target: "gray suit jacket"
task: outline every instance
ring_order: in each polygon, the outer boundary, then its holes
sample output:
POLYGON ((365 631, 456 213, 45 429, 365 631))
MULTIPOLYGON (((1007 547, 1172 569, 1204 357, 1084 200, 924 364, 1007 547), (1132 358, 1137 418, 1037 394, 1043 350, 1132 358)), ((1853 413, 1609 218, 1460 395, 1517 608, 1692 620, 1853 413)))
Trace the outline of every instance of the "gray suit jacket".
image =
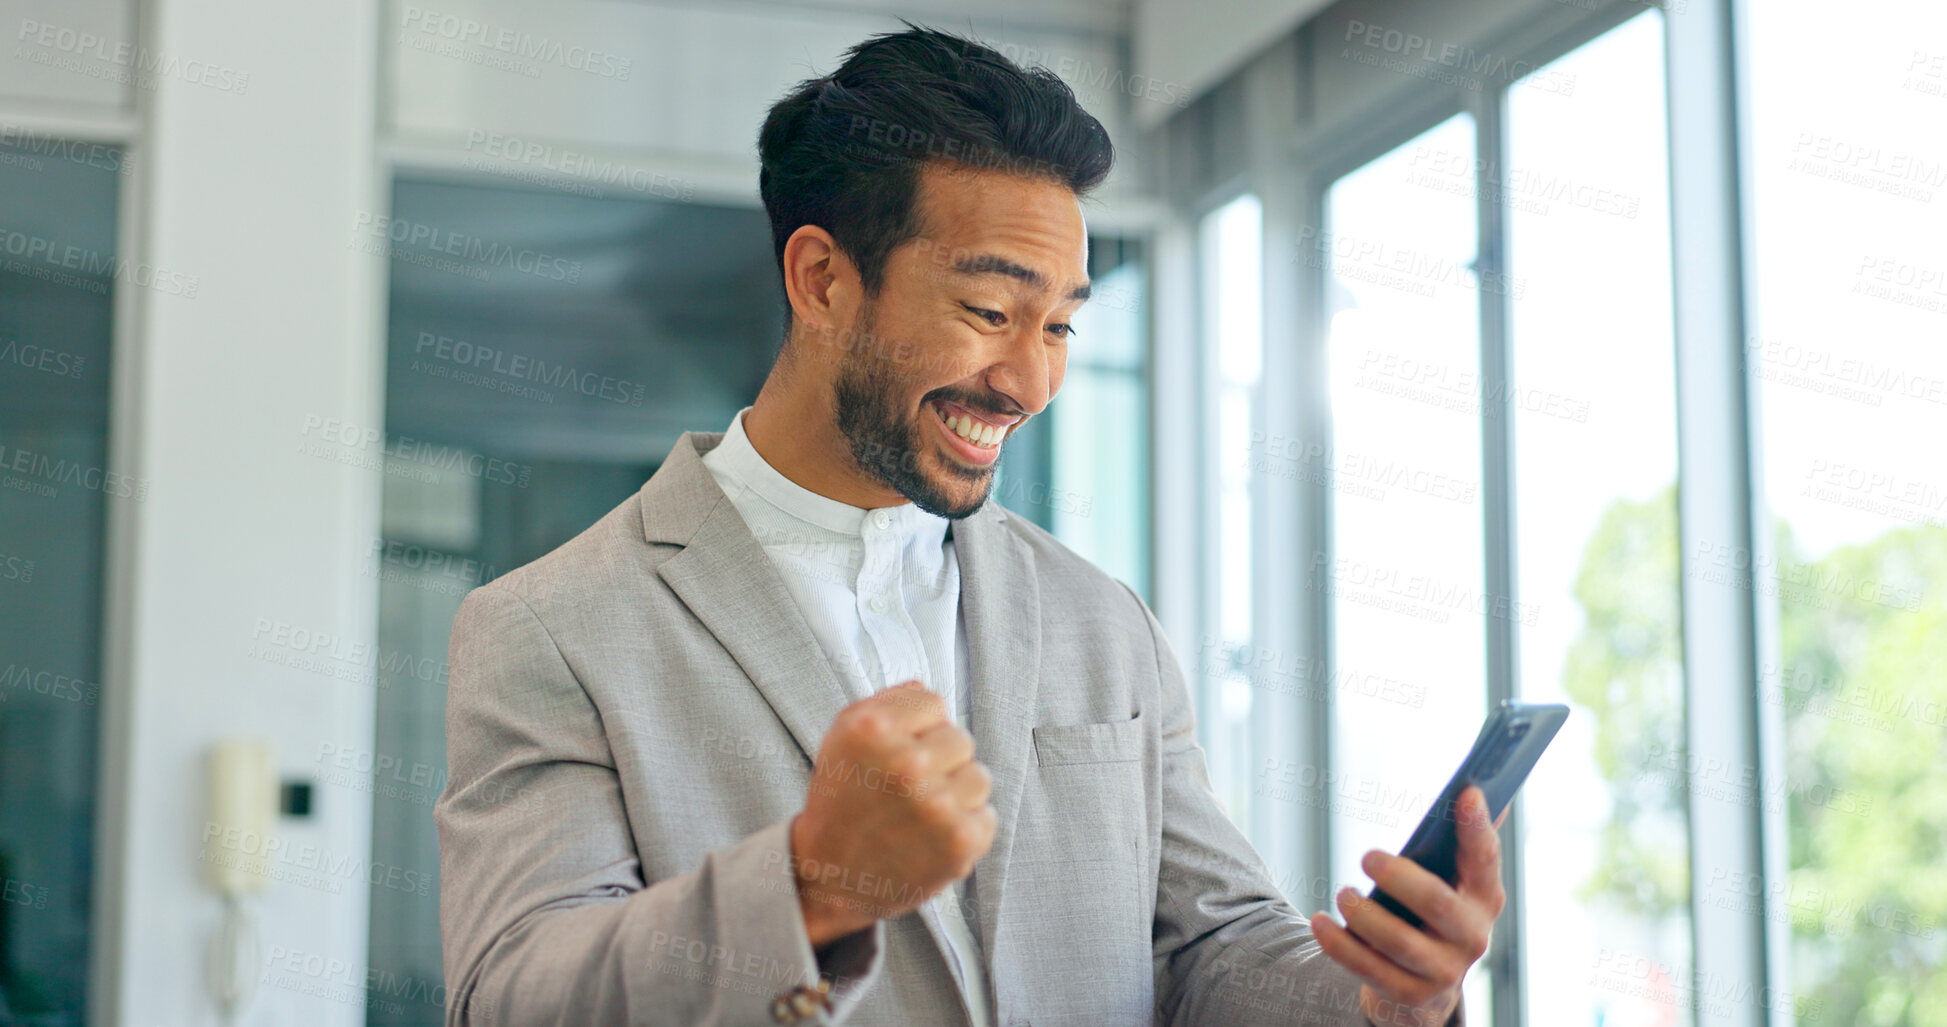
MULTIPOLYGON (((835 1008, 804 1021, 897 1027, 968 1022, 933 908, 894 918, 813 954, 797 904, 786 829, 803 802, 823 733, 848 700, 772 563, 699 459, 722 435, 689 433, 637 494, 556 551, 469 594, 451 638, 447 786, 435 809, 441 849, 441 910, 449 1025, 765 1024, 799 1017, 782 998, 826 974, 835 1008)), ((971 657, 971 733, 992 776, 998 836, 975 870, 969 915, 983 944, 992 1008, 1001 1027, 1159 1023, 1362 1025, 1355 978, 1326 958, 1211 794, 1183 676, 1154 619, 1135 594, 992 501, 951 528, 962 570, 962 615, 971 657)), ((878 881, 851 885, 883 897, 878 881)))

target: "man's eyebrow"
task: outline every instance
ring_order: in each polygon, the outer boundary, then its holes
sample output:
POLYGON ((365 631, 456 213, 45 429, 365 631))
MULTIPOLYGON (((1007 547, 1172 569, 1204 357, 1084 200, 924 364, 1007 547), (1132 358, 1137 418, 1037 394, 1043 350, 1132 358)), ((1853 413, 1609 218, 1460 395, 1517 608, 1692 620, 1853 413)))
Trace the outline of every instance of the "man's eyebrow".
MULTIPOLYGON (((1047 279, 1039 272, 996 255, 982 254, 962 258, 953 264, 953 270, 965 274, 1000 274, 1017 280, 1036 289, 1047 289, 1047 279)), ((1070 292, 1068 300, 1087 300, 1092 292, 1092 284, 1085 282, 1070 292)))

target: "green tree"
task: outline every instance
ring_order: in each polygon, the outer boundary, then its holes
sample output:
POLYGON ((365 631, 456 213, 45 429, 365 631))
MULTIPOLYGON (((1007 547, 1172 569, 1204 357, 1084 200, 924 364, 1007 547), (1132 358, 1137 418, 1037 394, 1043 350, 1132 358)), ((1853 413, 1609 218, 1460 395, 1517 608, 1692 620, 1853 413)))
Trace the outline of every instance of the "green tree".
MULTIPOLYGON (((1769 889, 1773 916, 1789 917, 1795 943, 1793 992, 1801 1024, 1885 1027, 1947 1027, 1947 716, 1947 526, 1894 529, 1870 541, 1811 559, 1781 524, 1774 563, 1755 572, 1759 593, 1779 609, 1779 655, 1762 668, 1761 696, 1781 707, 1786 727, 1785 781, 1768 783, 1763 799, 1784 804, 1789 825, 1789 881, 1769 889)), ((1679 547, 1674 488, 1648 500, 1618 502, 1607 511, 1588 544, 1574 590, 1586 620, 1564 666, 1566 692, 1595 718, 1597 766, 1609 784, 1613 809, 1600 862, 1585 895, 1649 917, 1675 915, 1689 903, 1684 804, 1679 547)))

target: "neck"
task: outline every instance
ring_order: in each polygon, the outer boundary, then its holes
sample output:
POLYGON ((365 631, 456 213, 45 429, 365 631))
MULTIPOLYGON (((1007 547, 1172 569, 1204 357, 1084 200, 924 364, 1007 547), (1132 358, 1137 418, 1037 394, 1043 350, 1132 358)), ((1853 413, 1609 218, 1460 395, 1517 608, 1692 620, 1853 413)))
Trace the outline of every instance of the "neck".
POLYGON ((742 424, 753 448, 768 464, 799 487, 848 505, 867 509, 902 505, 906 497, 863 473, 853 460, 849 444, 836 425, 829 385, 817 374, 787 374, 786 356, 774 366, 742 424))

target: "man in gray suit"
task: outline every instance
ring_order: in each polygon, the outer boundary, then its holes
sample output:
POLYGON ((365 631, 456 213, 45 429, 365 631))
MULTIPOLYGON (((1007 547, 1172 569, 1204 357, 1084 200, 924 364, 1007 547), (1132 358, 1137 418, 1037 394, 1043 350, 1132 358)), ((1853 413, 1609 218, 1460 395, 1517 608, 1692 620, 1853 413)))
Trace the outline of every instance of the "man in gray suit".
POLYGON ((1346 924, 1292 910, 1210 792, 1183 676, 1154 619, 1136 595, 987 497, 1006 435, 1046 407, 1061 383, 1072 315, 1090 293, 1081 196, 1105 178, 1113 155, 1106 134, 1059 80, 961 38, 915 29, 861 43, 834 74, 806 82, 772 109, 761 134, 762 182, 790 313, 785 347, 757 399, 722 433, 684 435, 642 490, 562 548, 469 594, 454 625, 450 666, 448 787, 437 804, 449 1025, 846 1023, 863 1025, 1376 1024, 1427 1027, 1457 1021, 1460 980, 1484 950, 1502 903, 1496 833, 1469 792, 1457 888, 1399 857, 1369 853, 1365 870, 1426 921, 1422 931, 1347 890, 1338 902, 1346 924))

